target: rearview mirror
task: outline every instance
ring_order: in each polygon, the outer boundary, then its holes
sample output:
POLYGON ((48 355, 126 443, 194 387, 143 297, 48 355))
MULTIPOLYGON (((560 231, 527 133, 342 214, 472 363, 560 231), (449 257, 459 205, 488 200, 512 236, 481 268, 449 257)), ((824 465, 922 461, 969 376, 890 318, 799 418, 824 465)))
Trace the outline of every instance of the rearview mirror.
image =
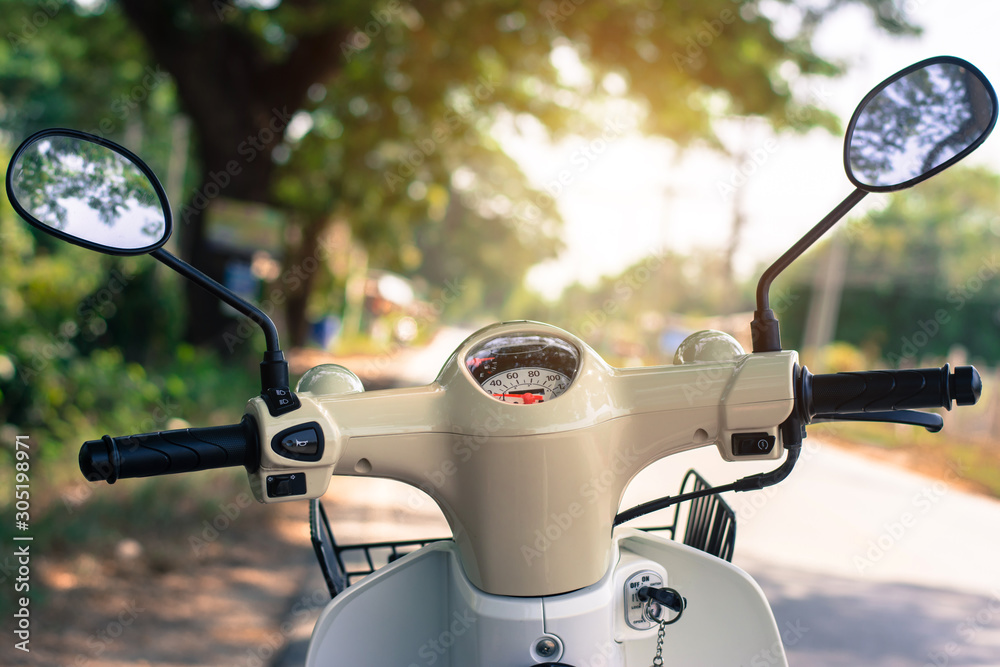
POLYGON ((910 187, 942 171, 965 157, 983 143, 997 122, 998 106, 996 93, 984 75, 970 63, 955 57, 940 56, 916 63, 887 78, 869 93, 854 112, 845 137, 844 158, 846 173, 856 189, 762 273, 756 292, 756 304, 751 330, 754 353, 780 351, 781 347, 778 319, 769 304, 769 289, 775 277, 820 238, 870 192, 888 192, 910 187))
POLYGON ((7 171, 6 186, 8 196, 17 213, 31 224, 45 232, 80 246, 110 254, 135 255, 148 253, 163 245, 171 233, 171 214, 165 193, 150 169, 136 156, 122 147, 95 136, 71 130, 51 129, 34 134, 22 143, 15 152, 7 171))
POLYGON ((982 143, 994 127, 998 113, 997 97, 991 85, 980 71, 964 60, 942 55, 917 63, 897 73, 877 86, 860 104, 850 122, 845 139, 845 167, 849 178, 856 187, 869 192, 885 192, 907 188, 945 169, 964 157, 982 143))

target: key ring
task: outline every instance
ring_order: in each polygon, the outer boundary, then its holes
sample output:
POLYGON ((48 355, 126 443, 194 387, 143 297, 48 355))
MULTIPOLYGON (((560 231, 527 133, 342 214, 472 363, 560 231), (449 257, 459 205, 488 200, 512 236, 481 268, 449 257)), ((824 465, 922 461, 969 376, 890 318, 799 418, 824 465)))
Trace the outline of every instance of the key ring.
POLYGON ((645 619, 650 622, 662 626, 670 625, 679 621, 683 613, 683 607, 672 620, 667 621, 662 619, 664 611, 663 606, 659 603, 651 598, 646 601, 643 610, 643 614, 645 619))

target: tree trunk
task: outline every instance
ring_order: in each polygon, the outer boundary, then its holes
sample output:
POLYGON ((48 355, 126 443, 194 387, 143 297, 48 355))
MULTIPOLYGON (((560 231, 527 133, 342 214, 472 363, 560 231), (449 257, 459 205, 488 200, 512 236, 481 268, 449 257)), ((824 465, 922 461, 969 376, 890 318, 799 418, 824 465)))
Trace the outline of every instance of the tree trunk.
POLYGON ((327 218, 323 216, 311 220, 304 226, 301 241, 294 249, 289 248, 285 274, 293 277, 281 287, 286 289, 285 313, 288 331, 288 344, 293 347, 305 345, 308 341, 309 331, 306 315, 308 300, 315 284, 318 273, 325 260, 325 254, 317 252, 319 236, 326 230, 327 218))
MULTIPOLYGON (((118 0, 129 19, 144 36, 157 63, 174 77, 181 105, 192 122, 202 174, 201 185, 185 206, 174 213, 175 226, 179 229, 181 256, 221 283, 228 256, 207 244, 205 212, 213 200, 220 197, 268 204, 273 173, 272 151, 283 139, 289 119, 303 103, 310 84, 331 78, 341 67, 339 47, 351 28, 337 25, 322 25, 312 34, 300 36, 283 61, 270 61, 255 45, 252 38, 226 20, 240 9, 223 2, 148 2, 144 0, 118 0)), ((217 300, 193 284, 188 287, 187 338, 192 343, 213 344, 225 350, 223 335, 237 323, 224 315, 217 300)), ((301 4, 286 0, 289 5, 301 4)))

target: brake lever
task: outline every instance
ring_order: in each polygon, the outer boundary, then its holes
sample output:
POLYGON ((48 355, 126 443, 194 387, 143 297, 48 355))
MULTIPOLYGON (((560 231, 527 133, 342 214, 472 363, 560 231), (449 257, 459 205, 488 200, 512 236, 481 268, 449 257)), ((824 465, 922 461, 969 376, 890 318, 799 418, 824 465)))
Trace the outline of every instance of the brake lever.
POLYGON ((841 421, 858 421, 895 423, 925 427, 930 433, 938 433, 943 427, 943 419, 940 414, 911 410, 894 410, 896 411, 865 412, 834 414, 819 414, 814 416, 810 423, 825 423, 841 421))

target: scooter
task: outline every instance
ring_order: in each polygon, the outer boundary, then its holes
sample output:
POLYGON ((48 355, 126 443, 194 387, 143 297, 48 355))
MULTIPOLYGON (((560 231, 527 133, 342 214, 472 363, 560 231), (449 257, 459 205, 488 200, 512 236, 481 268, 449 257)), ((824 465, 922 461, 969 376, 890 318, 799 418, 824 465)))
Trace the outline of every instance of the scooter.
POLYGON ((424 387, 367 391, 348 369, 327 363, 305 372, 293 390, 275 326, 262 311, 163 249, 173 224, 165 193, 149 167, 127 149, 95 136, 59 128, 31 135, 15 152, 6 176, 7 194, 20 216, 39 229, 76 245, 116 255, 150 254, 263 326, 266 342, 259 395, 250 399, 240 424, 104 438, 83 443, 79 461, 87 480, 107 481, 244 465, 254 496, 262 503, 310 500, 314 545, 333 598, 315 624, 306 665, 581 667, 672 664, 690 666, 787 665, 778 628, 760 587, 731 563, 736 525, 719 492, 757 490, 783 481, 795 466, 808 424, 837 420, 894 422, 941 430, 941 415, 920 410, 977 403, 981 378, 972 366, 813 375, 799 363, 797 352, 781 348, 778 322, 767 296, 772 279, 868 194, 911 187, 959 161, 984 141, 997 121, 997 95, 979 69, 956 57, 936 57, 911 65, 884 81, 863 100, 850 121, 845 140, 845 168, 855 190, 765 272, 758 283, 750 354, 730 335, 706 330, 689 336, 678 348, 671 366, 613 369, 576 335, 542 323, 520 321, 491 325, 471 335, 447 360, 435 381, 424 387), (437 502, 451 526, 452 539, 346 546, 335 543, 319 499, 335 475, 386 477, 423 489, 437 502), (715 488, 690 473, 680 493, 618 512, 625 487, 638 472, 665 456, 712 445, 725 461, 783 461, 774 469, 715 488), (675 506, 674 539, 623 525, 638 516, 675 506), (360 548, 365 569, 352 571, 347 556, 360 548))

